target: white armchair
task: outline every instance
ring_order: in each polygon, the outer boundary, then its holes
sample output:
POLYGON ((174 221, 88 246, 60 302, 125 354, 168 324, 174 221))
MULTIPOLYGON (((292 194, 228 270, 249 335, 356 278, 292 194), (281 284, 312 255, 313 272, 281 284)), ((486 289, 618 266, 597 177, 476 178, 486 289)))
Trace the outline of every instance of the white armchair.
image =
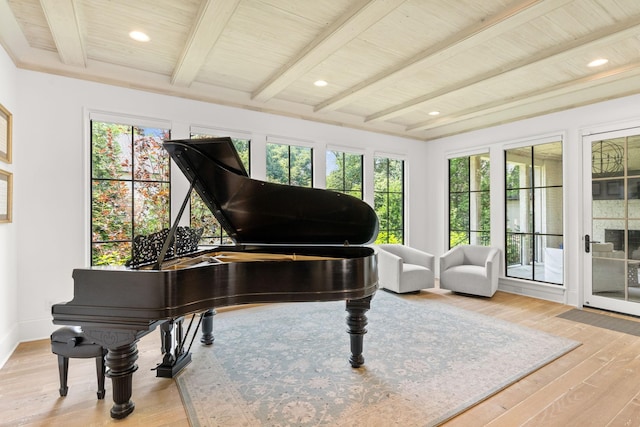
POLYGON ((453 248, 440 257, 440 275, 439 280, 441 289, 446 289, 461 293, 488 297, 492 297, 497 290, 500 271, 500 249, 492 247, 475 245, 461 245, 453 248))
POLYGON ((422 289, 435 287, 435 282, 434 275, 435 257, 431 254, 419 250, 411 247, 398 244, 381 244, 377 245, 378 251, 378 274, 380 287, 399 293, 416 292, 422 289))

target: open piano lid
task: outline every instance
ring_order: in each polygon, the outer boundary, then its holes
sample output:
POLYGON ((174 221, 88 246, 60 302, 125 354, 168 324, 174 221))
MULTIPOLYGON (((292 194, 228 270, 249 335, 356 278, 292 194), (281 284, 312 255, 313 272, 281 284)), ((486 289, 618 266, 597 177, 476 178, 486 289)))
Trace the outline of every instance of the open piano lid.
POLYGON ((270 183, 249 178, 230 137, 217 138, 177 140, 164 141, 164 147, 192 184, 195 180, 194 188, 230 237, 238 244, 251 243, 284 244, 315 244, 334 245, 353 244, 357 245, 371 243, 376 239, 378 231, 378 219, 372 208, 360 199, 344 194, 327 190, 270 183))

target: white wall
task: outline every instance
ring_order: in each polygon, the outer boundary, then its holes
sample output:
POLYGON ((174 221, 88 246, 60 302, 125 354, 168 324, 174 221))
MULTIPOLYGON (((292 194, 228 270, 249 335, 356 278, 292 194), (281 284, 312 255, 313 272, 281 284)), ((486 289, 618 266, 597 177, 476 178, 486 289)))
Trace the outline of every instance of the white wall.
MULTIPOLYGON (((19 220, 14 209, 14 222, 0 224, 0 366, 2 366, 17 344, 19 335, 18 330, 18 309, 17 305, 18 297, 17 242, 17 232, 19 220)), ((0 103, 11 112, 16 121, 21 119, 18 112, 17 91, 17 71, 10 59, 2 48, 0 48, 0 103)), ((21 180, 22 176, 16 173, 17 169, 16 165, 20 158, 14 151, 12 164, 0 163, 0 169, 13 173, 14 183, 21 180)), ((14 132, 13 138, 16 145, 20 143, 20 135, 14 132)))
POLYGON ((491 158, 492 192, 491 196, 492 216, 492 244, 504 248, 504 148, 510 145, 533 138, 560 135, 564 140, 564 207, 565 289, 554 285, 534 284, 526 281, 501 279, 499 289, 575 305, 581 305, 583 231, 582 216, 583 212, 582 159, 582 135, 640 125, 640 95, 636 95, 508 124, 441 139, 428 144, 428 171, 427 182, 434 183, 432 197, 437 208, 426 211, 424 220, 430 224, 427 250, 439 257, 447 246, 447 214, 442 207, 447 205, 446 197, 447 155, 482 150, 490 151, 491 158))
MULTIPOLYGON (((407 162, 407 175, 410 204, 407 210, 412 212, 408 225, 412 232, 408 240, 416 247, 427 246, 427 224, 422 221, 426 200, 421 193, 426 182, 425 169, 420 164, 425 157, 425 144, 421 142, 285 117, 210 104, 33 72, 20 70, 18 76, 20 109, 27 118, 16 123, 21 142, 15 146, 16 157, 21 158, 22 174, 15 191, 21 196, 17 202, 17 213, 22 224, 18 244, 19 300, 19 340, 24 341, 47 337, 53 329, 50 311, 51 304, 70 300, 73 296, 73 283, 71 275, 73 268, 85 266, 88 259, 88 233, 86 195, 88 130, 86 121, 90 111, 98 111, 126 114, 172 122, 173 138, 188 137, 189 124, 251 132, 253 154, 259 153, 268 135, 309 141, 322 154, 327 147, 352 147, 364 153, 369 162, 379 152, 403 156, 407 162)), ((317 159, 316 167, 324 164, 324 154, 317 159)), ((365 179, 372 182, 372 167, 365 179)), ((367 199, 373 200, 372 194, 367 194, 367 199)))

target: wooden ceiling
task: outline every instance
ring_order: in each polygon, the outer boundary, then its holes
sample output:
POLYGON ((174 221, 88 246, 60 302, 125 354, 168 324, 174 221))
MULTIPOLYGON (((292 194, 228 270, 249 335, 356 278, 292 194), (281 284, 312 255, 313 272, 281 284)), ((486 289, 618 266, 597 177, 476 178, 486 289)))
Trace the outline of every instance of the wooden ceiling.
POLYGON ((640 0, 175 0, 0 0, 0 42, 18 67, 149 91, 408 137, 424 141, 640 92, 640 0), (128 35, 131 30, 145 31, 151 39, 145 43, 133 41, 128 35), (591 68, 586 65, 595 58, 608 58, 606 65, 591 68), (316 80, 326 80, 326 87, 313 86, 316 80))

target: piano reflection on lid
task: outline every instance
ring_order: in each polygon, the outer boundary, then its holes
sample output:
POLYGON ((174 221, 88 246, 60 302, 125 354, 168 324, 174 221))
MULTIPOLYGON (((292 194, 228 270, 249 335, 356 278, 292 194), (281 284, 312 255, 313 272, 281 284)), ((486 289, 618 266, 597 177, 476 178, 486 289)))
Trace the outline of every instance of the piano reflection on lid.
POLYGON ((183 347, 182 324, 183 316, 201 313, 203 334, 202 343, 213 343, 212 320, 215 308, 238 304, 345 300, 351 355, 348 361, 355 369, 363 364, 363 337, 366 332, 367 319, 365 314, 378 287, 377 262, 374 250, 366 245, 374 241, 378 231, 377 216, 370 206, 356 198, 332 191, 276 184, 250 179, 229 137, 165 141, 164 147, 190 182, 190 188, 171 229, 163 233, 162 244, 153 244, 151 261, 138 259, 127 267, 98 267, 73 269, 74 299, 69 302, 52 306, 53 323, 82 326, 85 334, 108 349, 106 362, 112 383, 114 405, 110 410, 112 418, 126 418, 135 408, 131 399, 133 374, 137 369, 137 341, 160 325, 162 333, 164 357, 157 376, 172 376, 190 362, 190 353, 183 347), (178 243, 195 231, 177 226, 194 188, 235 244, 185 251, 178 243), (171 351, 173 326, 177 324, 176 349, 171 351))

